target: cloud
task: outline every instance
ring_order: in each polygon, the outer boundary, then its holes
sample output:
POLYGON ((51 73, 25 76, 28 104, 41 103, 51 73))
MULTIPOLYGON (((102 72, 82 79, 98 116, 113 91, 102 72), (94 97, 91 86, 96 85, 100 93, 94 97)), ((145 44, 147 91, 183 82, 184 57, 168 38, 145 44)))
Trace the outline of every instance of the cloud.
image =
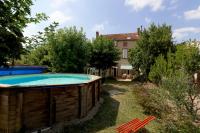
POLYGON ((26 28, 25 28, 23 33, 25 37, 26 36, 31 37, 32 35, 37 33, 38 31, 38 25, 35 24, 35 23, 32 23, 28 24, 26 28))
POLYGON ((151 23, 152 20, 150 18, 146 17, 145 16, 145 21, 147 24, 151 23))
POLYGON ((190 20, 200 19, 200 5, 198 8, 193 10, 185 11, 184 14, 185 19, 190 20))
POLYGON ((177 0, 171 0, 170 3, 172 5, 177 3, 179 1, 177 0))
POLYGON ((103 23, 95 24, 92 29, 93 32, 97 31, 101 31, 101 32, 105 30, 105 27, 109 24, 108 21, 104 21, 103 23))
POLYGON ((58 11, 54 11, 54 12, 50 14, 50 21, 52 22, 56 21, 54 22, 60 22, 58 23, 62 24, 68 21, 72 20, 72 16, 68 16, 63 13, 64 12, 58 11))
POLYGON ((67 4, 75 2, 77 0, 51 0, 51 7, 55 8, 59 8, 67 4))
POLYGON ((93 26, 93 31, 103 31, 105 28, 104 24, 95 24, 94 28, 93 26))
POLYGON ((178 13, 175 13, 171 15, 174 17, 180 19, 182 18, 182 16, 177 14, 178 13))
POLYGON ((178 6, 179 5, 176 4, 168 6, 168 8, 166 9, 170 10, 174 10, 178 8, 178 6))
POLYGON ((181 28, 175 29, 173 33, 173 37, 174 37, 179 40, 184 38, 185 37, 189 36, 191 34, 196 34, 200 33, 200 27, 185 27, 181 28))
POLYGON ((167 7, 168 10, 174 10, 178 8, 178 3, 177 5, 178 1, 179 0, 171 0, 170 2, 169 0, 169 5, 167 7))
POLYGON ((157 11, 163 8, 164 8, 163 1, 165 0, 125 0, 125 5, 127 6, 131 6, 133 10, 137 11, 141 10, 146 7, 150 7, 152 11, 157 11))

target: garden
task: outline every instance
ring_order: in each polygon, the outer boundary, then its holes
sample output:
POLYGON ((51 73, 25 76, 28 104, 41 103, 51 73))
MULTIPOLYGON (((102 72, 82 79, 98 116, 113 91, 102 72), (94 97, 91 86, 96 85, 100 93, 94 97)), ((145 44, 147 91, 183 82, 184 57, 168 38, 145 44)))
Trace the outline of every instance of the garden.
POLYGON ((131 82, 121 82, 111 79, 112 77, 106 78, 104 77, 107 70, 113 66, 120 58, 120 52, 115 46, 113 41, 101 36, 91 40, 87 38, 83 28, 79 29, 75 27, 70 27, 58 28, 59 23, 54 22, 36 35, 29 37, 24 37, 23 31, 29 23, 39 23, 49 18, 43 13, 37 13, 34 18, 31 14, 30 6, 34 3, 30 0, 20 1, 14 0, 12 1, 0 1, 0 5, 2 13, 0 13, 0 67, 8 68, 17 65, 32 65, 47 66, 48 72, 63 73, 84 73, 88 67, 95 67, 99 72, 99 76, 102 71, 103 73, 102 97, 104 101, 96 115, 92 119, 77 125, 65 125, 59 128, 56 127, 51 129, 50 132, 66 132, 79 133, 98 132, 107 133, 116 132, 116 128, 120 125, 129 121, 135 118, 143 119, 147 116, 152 115, 156 117, 156 120, 147 125, 141 132, 164 133, 184 133, 191 132, 196 133, 200 132, 200 103, 200 84, 199 80, 200 60, 199 50, 197 41, 190 40, 178 43, 173 40, 172 33, 172 27, 166 24, 158 25, 153 23, 146 28, 142 28, 138 29, 139 39, 137 42, 137 46, 130 50, 128 60, 133 67, 135 72, 135 79, 131 82))
MULTIPOLYGON (((150 83, 150 87, 148 84, 142 84, 138 82, 121 82, 113 80, 107 80, 103 86, 103 93, 102 98, 103 96, 104 101, 100 108, 98 112, 93 119, 81 124, 77 125, 67 126, 61 130, 59 131, 62 132, 69 132, 86 133, 90 132, 105 133, 115 133, 118 126, 131 120, 134 118, 138 118, 142 119, 148 116, 139 101, 142 97, 140 96, 139 92, 150 89, 153 87, 150 83), (117 93, 112 94, 112 90, 117 91, 117 93)), ((161 125, 159 121, 160 120, 156 120, 147 125, 146 128, 145 132, 149 132, 154 133, 160 132, 161 125)))

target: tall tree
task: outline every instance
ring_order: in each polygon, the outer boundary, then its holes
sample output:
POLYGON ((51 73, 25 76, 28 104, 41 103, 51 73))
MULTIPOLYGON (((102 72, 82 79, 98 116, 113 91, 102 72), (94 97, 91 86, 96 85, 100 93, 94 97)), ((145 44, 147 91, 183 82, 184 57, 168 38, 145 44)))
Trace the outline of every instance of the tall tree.
POLYGON ((23 30, 27 25, 29 23, 33 22, 38 23, 39 21, 47 19, 46 15, 42 13, 36 14, 36 17, 31 17, 31 13, 30 6, 33 5, 32 0, 6 0, 0 0, 0 66, 4 65, 3 66, 7 65, 7 61, 11 60, 13 65, 15 59, 19 58, 23 48, 22 44, 24 41, 23 30))
POLYGON ((133 66, 133 67, 137 69, 141 68, 140 69, 146 78, 147 79, 151 67, 154 63, 156 58, 161 54, 166 58, 167 56, 167 52, 170 50, 174 51, 174 47, 172 39, 172 33, 171 26, 165 25, 167 24, 159 25, 151 24, 149 28, 148 29, 144 29, 139 32, 140 39, 137 42, 137 47, 131 50, 129 55, 129 61, 133 66))
POLYGON ((113 41, 111 40, 109 40, 102 36, 98 36, 93 42, 92 45, 92 49, 90 63, 91 66, 96 68, 99 69, 99 73, 100 75, 100 70, 104 70, 103 71, 111 67, 116 64, 116 60, 117 62, 120 58, 120 54, 119 50, 115 47, 113 41))
POLYGON ((55 22, 54 22, 49 25, 50 26, 45 27, 43 31, 39 31, 38 34, 34 35, 30 36, 32 37, 28 37, 24 38, 26 39, 25 45, 24 43, 24 46, 26 50, 26 51, 30 52, 30 51, 38 48, 39 47, 48 43, 48 40, 49 36, 50 36, 55 33, 57 28, 59 25, 59 23, 55 22))
POLYGON ((48 38, 49 51, 50 59, 52 67, 52 71, 59 72, 82 73, 88 61, 89 57, 89 53, 88 46, 89 42, 86 37, 85 34, 81 28, 81 30, 77 30, 76 27, 69 27, 71 28, 67 28, 61 29, 57 31, 53 34, 49 35, 48 38))
POLYGON ((199 48, 197 46, 185 43, 184 43, 180 45, 177 45, 176 48, 177 49, 175 54, 176 60, 175 58, 176 63, 175 66, 180 69, 181 67, 181 69, 186 71, 189 75, 193 75, 194 73, 199 71, 200 67, 200 57, 199 48))
POLYGON ((181 44, 176 45, 176 52, 174 53, 169 52, 166 60, 163 56, 164 55, 160 55, 160 56, 156 58, 154 65, 152 65, 151 70, 149 74, 149 79, 154 82, 158 83, 163 80, 162 79, 162 78, 166 78, 172 76, 177 70, 181 71, 185 71, 188 75, 193 76, 194 73, 199 71, 200 67, 200 58, 199 49, 193 45, 183 43, 181 44))
POLYGON ((21 56, 20 60, 15 61, 19 64, 39 65, 45 65, 51 67, 51 63, 49 55, 49 51, 48 38, 54 34, 56 33, 56 29, 58 25, 59 24, 55 22, 49 25, 49 26, 44 28, 44 31, 37 32, 39 33, 35 35, 33 35, 30 37, 25 37, 26 41, 25 46, 24 44, 25 49, 22 55, 21 56))

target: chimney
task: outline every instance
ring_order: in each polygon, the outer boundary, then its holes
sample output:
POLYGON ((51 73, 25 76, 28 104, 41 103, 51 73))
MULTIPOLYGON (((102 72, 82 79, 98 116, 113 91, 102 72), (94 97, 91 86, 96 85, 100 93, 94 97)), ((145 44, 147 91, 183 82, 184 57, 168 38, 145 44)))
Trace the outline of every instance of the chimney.
POLYGON ((143 29, 142 24, 141 26, 137 28, 137 30, 138 36, 140 33, 141 31, 142 33, 143 29))
POLYGON ((99 36, 99 33, 100 32, 96 31, 96 38, 100 37, 99 36))

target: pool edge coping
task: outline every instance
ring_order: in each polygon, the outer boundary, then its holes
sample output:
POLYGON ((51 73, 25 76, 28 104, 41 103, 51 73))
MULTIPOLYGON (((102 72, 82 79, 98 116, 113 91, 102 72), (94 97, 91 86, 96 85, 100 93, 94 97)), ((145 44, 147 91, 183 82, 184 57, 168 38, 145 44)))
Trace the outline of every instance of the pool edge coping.
MULTIPOLYGON (((41 87, 48 88, 55 87, 70 86, 81 86, 87 84, 88 84, 97 80, 103 79, 102 78, 102 77, 94 75, 82 74, 80 74, 76 73, 78 74, 70 73, 43 73, 46 74, 69 74, 74 75, 72 74, 77 75, 86 75, 91 76, 91 79, 86 82, 81 83, 69 84, 62 84, 46 85, 41 85, 35 86, 37 85, 33 86, 22 86, 14 85, 4 84, 0 84, 0 91, 3 89, 12 89, 27 88, 36 88, 41 87)), ((36 74, 27 74, 30 75, 38 75, 36 74)))

